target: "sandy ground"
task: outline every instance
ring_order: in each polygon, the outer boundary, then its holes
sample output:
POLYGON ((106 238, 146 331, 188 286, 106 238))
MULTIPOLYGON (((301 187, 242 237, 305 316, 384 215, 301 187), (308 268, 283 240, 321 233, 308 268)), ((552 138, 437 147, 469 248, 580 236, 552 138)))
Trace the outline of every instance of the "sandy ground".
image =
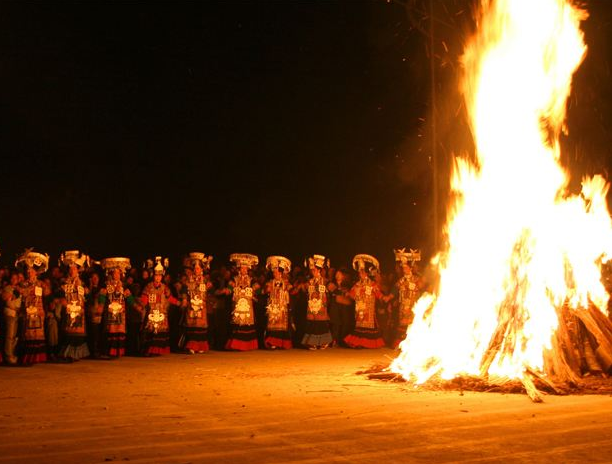
POLYGON ((155 359, 125 358, 115 361, 81 361, 72 365, 38 365, 31 368, 0 368, 0 463, 91 463, 110 462, 167 463, 316 463, 323 462, 366 463, 447 463, 532 462, 561 463, 612 462, 612 399, 608 396, 546 397, 544 404, 534 404, 524 395, 414 391, 401 384, 367 380, 353 372, 394 356, 390 350, 359 351, 335 349, 323 351, 255 352, 213 352, 197 356, 173 355, 155 359))

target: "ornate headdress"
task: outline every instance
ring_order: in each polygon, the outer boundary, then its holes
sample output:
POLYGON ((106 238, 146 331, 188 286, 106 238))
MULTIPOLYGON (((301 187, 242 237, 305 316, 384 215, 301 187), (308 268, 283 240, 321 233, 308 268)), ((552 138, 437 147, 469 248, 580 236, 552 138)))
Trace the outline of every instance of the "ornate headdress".
POLYGON ((49 255, 36 252, 33 251, 33 249, 26 249, 17 259, 15 263, 15 267, 24 266, 34 269, 39 274, 44 272, 48 269, 49 259, 49 255))
POLYGON ((249 269, 258 264, 259 260, 257 256, 252 254, 244 253, 235 253, 231 254, 229 259, 237 266, 245 266, 249 268, 249 269))
POLYGON ((421 251, 418 249, 410 249, 407 253, 404 248, 400 249, 394 249, 395 258, 396 262, 400 262, 405 265, 411 263, 421 260, 421 251))
POLYGON ((380 267, 378 260, 372 256, 367 254, 359 254, 354 256, 352 264, 354 270, 361 271, 359 270, 364 270, 371 273, 374 271, 379 271, 380 267))
POLYGON ((169 266, 169 258, 163 258, 160 256, 156 256, 154 260, 148 258, 145 262, 144 267, 150 271, 157 275, 164 275, 167 267, 169 266))
POLYGON ((322 269, 330 265, 329 259, 322 255, 315 254, 305 260, 304 265, 310 269, 317 268, 322 269))
POLYGON ((60 264, 68 267, 74 265, 76 265, 79 270, 82 270, 87 268, 91 265, 91 261, 89 256, 77 250, 70 250, 66 251, 60 255, 60 264))
POLYGON ((131 268, 130 258, 121 257, 113 257, 111 258, 107 258, 102 260, 100 264, 103 269, 105 269, 107 275, 111 273, 115 269, 119 269, 123 275, 126 271, 131 268))
POLYGON ((281 256, 269 256, 266 261, 266 267, 268 270, 281 269, 285 273, 290 272, 291 268, 291 262, 288 258, 281 256))
POLYGON ((191 252, 184 258, 183 263, 184 267, 193 268, 197 263, 202 269, 206 270, 210 268, 210 264, 213 259, 213 256, 207 256, 201 252, 191 252))

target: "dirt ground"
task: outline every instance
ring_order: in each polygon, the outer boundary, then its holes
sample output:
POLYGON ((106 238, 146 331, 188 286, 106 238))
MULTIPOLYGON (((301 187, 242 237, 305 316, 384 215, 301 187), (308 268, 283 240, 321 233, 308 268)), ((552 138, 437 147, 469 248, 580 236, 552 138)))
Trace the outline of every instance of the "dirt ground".
POLYGON ((72 365, 39 365, 29 368, 0 368, 0 463, 99 463, 103 462, 164 463, 434 463, 549 462, 560 463, 612 462, 612 399, 608 396, 547 396, 543 404, 533 404, 525 395, 415 391, 402 384, 369 380, 354 372, 393 357, 392 350, 348 350, 339 348, 322 351, 293 351, 215 352, 192 356, 176 354, 154 359, 126 357, 115 361, 81 361, 72 365))

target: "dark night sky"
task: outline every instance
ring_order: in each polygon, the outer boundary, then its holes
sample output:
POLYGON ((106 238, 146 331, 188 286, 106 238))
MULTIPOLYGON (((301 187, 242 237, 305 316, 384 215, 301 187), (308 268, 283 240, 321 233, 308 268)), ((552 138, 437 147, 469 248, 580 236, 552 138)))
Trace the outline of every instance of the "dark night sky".
MULTIPOLYGON (((218 265, 229 253, 284 254, 296 260, 317 251, 345 265, 354 253, 372 253, 389 263, 393 246, 431 247, 431 173, 427 158, 429 75, 426 38, 413 27, 403 6, 381 0, 347 1, 289 2, 189 2, 36 3, 0 2, 0 153, 1 261, 10 262, 16 253, 28 245, 54 255, 66 248, 79 248, 97 257, 125 255, 138 259, 155 254, 176 256, 195 249, 214 254, 218 265)), ((570 143, 573 163, 593 172, 606 169, 609 153, 608 122, 611 116, 609 74, 610 12, 602 0, 589 2, 599 15, 588 20, 597 59, 577 79, 587 82, 576 101, 586 109, 574 116, 590 129, 570 143), (588 149, 597 152, 595 158, 581 154, 588 149)), ((441 96, 453 85, 461 34, 470 24, 466 1, 454 0, 436 8, 446 24, 439 27, 440 40, 456 46, 437 54, 441 96)), ((443 139, 454 131, 441 131, 441 162, 447 165, 452 143, 443 139)))

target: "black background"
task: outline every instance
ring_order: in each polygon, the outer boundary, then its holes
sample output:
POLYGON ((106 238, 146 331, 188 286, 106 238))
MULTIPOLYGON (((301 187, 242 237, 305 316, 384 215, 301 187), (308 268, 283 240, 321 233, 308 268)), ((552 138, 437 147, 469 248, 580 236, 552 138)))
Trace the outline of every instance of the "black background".
MULTIPOLYGON (((228 253, 283 254, 297 261, 314 252, 329 255, 334 265, 347 264, 354 253, 373 253, 388 265, 394 247, 422 247, 427 255, 433 251, 432 193, 430 147, 430 87, 427 1, 327 1, 321 2, 218 2, 0 3, 0 246, 2 262, 11 262, 17 252, 30 245, 55 257, 64 249, 80 249, 97 257, 129 255, 136 261, 159 253, 175 259, 185 252, 197 250, 215 255, 215 264, 226 262, 228 253)), ((584 173, 607 172, 610 164, 610 23, 612 17, 608 1, 587 1, 591 16, 585 25, 589 55, 576 77, 569 117, 570 136, 564 139, 564 160, 579 181, 584 173)), ((473 27, 470 1, 433 2, 436 16, 435 64, 439 146, 441 223, 446 199, 447 175, 452 154, 470 145, 456 86, 459 56, 465 36, 473 27)))

